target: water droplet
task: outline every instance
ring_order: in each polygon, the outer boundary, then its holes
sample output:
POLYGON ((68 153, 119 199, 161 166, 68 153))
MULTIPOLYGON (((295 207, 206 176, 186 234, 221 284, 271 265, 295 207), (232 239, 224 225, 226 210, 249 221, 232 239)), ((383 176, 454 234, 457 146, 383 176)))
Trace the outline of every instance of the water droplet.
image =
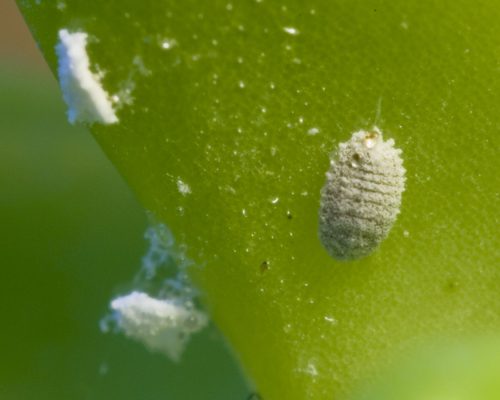
POLYGON ((174 47, 177 43, 175 40, 176 39, 170 39, 166 38, 161 41, 160 45, 163 50, 169 50, 174 47))
POLYGON ((289 324, 284 325, 283 330, 284 332, 288 334, 289 333, 290 333, 292 329, 292 325, 288 323, 289 324))
POLYGON ((410 235, 409 231, 405 230, 403 232, 403 236, 406 238, 410 236, 410 235))
POLYGON ((239 88, 244 89, 245 87, 245 82, 243 81, 239 81, 238 84, 239 88))
POLYGON ((333 325, 337 325, 338 321, 332 316, 328 315, 325 315, 324 318, 325 321, 333 325))
POLYGON ((369 148, 373 148, 376 144, 376 141, 373 139, 365 139, 364 143, 365 147, 369 148))
POLYGON ((315 127, 310 128, 307 132, 307 134, 312 136, 316 135, 320 132, 319 128, 315 127))
POLYGON ((363 143, 365 147, 370 149, 376 146, 378 136, 379 136, 377 132, 370 132, 368 133, 367 133, 363 141, 363 143))
POLYGON ((273 204, 277 204, 279 201, 279 197, 275 197, 271 199, 270 198, 270 202, 273 204))

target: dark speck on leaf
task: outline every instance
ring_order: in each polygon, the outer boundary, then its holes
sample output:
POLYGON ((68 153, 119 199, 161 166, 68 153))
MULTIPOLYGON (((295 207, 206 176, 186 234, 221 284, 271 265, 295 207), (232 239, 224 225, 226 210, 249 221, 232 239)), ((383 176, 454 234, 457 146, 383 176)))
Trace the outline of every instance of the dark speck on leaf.
POLYGON ((266 260, 261 263, 260 268, 261 273, 265 273, 269 268, 269 264, 267 260, 266 260))
POLYGON ((457 291, 459 287, 459 283, 458 282, 454 280, 451 280, 446 283, 446 287, 445 287, 447 291, 452 292, 453 292, 457 291))

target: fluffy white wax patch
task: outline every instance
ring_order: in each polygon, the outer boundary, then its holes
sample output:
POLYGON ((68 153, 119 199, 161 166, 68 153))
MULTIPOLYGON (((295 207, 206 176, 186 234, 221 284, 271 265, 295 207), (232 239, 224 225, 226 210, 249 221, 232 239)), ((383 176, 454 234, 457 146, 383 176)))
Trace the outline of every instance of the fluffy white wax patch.
POLYGON ((68 121, 73 124, 76 122, 111 124, 118 122, 118 119, 113 108, 112 103, 108 94, 102 87, 99 76, 91 72, 89 59, 86 49, 88 35, 83 32, 77 32, 71 33, 65 29, 59 30, 59 42, 56 47, 56 52, 58 56, 58 72, 59 82, 63 93, 63 97, 68 107, 68 121))
POLYGON ((115 298, 111 303, 111 307, 115 312, 115 317, 119 328, 128 336, 141 342, 152 351, 161 352, 174 361, 178 361, 192 333, 197 332, 208 324, 208 316, 202 312, 187 307, 173 299, 156 299, 143 292, 134 291, 127 295, 115 298))

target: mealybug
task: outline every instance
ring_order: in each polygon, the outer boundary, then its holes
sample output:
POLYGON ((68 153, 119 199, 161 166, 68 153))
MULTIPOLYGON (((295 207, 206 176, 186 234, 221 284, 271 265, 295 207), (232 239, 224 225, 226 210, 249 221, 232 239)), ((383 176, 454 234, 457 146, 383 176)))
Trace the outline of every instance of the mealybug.
POLYGON ((339 144, 338 150, 331 159, 330 168, 326 175, 327 179, 321 191, 321 197, 319 223, 319 234, 321 242, 331 256, 340 260, 353 260, 371 254, 388 234, 400 210, 401 198, 405 183, 405 172, 401 156, 402 150, 394 148, 394 139, 384 141, 380 130, 376 127, 369 131, 359 131, 354 133, 349 141, 339 144))

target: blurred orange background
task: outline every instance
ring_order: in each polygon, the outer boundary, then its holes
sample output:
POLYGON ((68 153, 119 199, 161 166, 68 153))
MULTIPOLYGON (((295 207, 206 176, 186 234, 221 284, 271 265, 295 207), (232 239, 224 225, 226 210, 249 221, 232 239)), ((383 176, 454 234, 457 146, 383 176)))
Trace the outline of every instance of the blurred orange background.
POLYGON ((14 0, 2 0, 0 3, 0 63, 4 65, 19 66, 39 71, 40 73, 49 75, 50 72, 41 54, 37 48, 14 0))

